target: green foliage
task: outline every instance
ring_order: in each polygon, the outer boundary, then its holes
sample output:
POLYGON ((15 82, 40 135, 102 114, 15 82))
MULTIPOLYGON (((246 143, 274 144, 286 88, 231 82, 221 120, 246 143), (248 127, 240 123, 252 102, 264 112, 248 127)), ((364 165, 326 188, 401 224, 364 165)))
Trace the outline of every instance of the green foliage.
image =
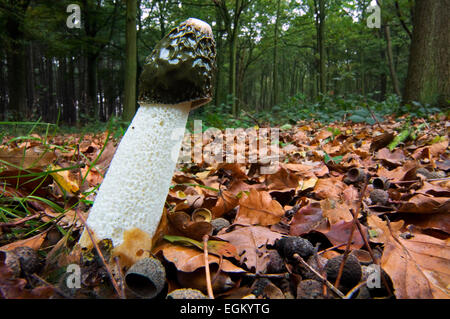
MULTIPOLYGON (((275 106, 271 110, 253 111, 243 111, 238 119, 233 118, 229 111, 230 107, 227 103, 217 107, 213 105, 206 106, 203 110, 190 115, 188 127, 193 127, 193 120, 202 120, 204 128, 215 127, 220 129, 242 127, 251 127, 260 124, 267 124, 274 126, 286 127, 299 121, 313 119, 323 123, 329 123, 337 121, 351 121, 355 123, 363 123, 371 125, 376 123, 375 117, 379 122, 383 121, 385 116, 391 115, 395 115, 399 116, 408 114, 412 117, 425 117, 442 111, 441 109, 427 105, 423 106, 417 103, 410 105, 402 105, 400 99, 395 95, 388 96, 386 100, 379 102, 371 98, 379 92, 365 96, 352 94, 342 96, 322 95, 319 101, 307 101, 302 93, 290 98, 288 102, 275 106)), ((339 135, 339 132, 330 127, 329 129, 333 134, 333 136, 339 135)))

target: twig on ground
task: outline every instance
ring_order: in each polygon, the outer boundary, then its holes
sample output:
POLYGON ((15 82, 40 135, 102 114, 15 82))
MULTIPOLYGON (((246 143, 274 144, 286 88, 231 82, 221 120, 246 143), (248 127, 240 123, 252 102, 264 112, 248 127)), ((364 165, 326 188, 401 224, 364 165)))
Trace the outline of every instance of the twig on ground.
MULTIPOLYGON (((353 240, 353 236, 356 225, 358 221, 358 216, 360 212, 364 196, 365 193, 368 185, 368 179, 366 178, 363 185, 362 190, 361 188, 357 209, 357 211, 354 215, 353 210, 354 209, 350 209, 351 214, 352 212, 353 220, 351 228, 351 231, 341 263, 339 269, 335 284, 336 287, 339 287, 340 279, 341 279, 346 260, 350 251, 350 247, 353 240)), ((364 236, 361 232, 361 236, 364 237, 364 236)))
POLYGON ((207 234, 203 236, 204 259, 205 265, 205 272, 207 289, 208 295, 210 299, 214 299, 214 298, 211 281, 210 271, 209 267, 208 252, 207 244, 209 236, 207 234))
POLYGON ((354 294, 355 293, 362 287, 367 284, 365 283, 367 282, 363 281, 361 282, 350 290, 345 296, 344 299, 351 299, 354 294))
POLYGON ((116 292, 121 299, 125 299, 125 297, 122 293, 122 291, 119 287, 106 261, 105 260, 103 255, 98 245, 93 237, 91 232, 84 218, 80 212, 79 214, 79 210, 78 208, 75 210, 77 215, 82 222, 99 256, 107 272, 113 286, 116 291, 116 292))
POLYGON ((47 281, 36 274, 31 274, 31 278, 32 277, 45 285, 52 288, 56 293, 63 297, 67 299, 71 299, 72 297, 63 292, 62 290, 47 282, 47 281))
MULTIPOLYGON (((318 252, 317 254, 320 255, 324 254, 324 253, 329 251, 332 250, 339 248, 345 245, 347 245, 347 243, 343 243, 330 247, 318 252)), ((352 244, 354 243, 352 240, 352 244)))
POLYGON ((302 257, 296 253, 293 256, 293 257, 312 272, 321 280, 326 284, 328 288, 341 298, 344 298, 345 296, 344 294, 331 283, 327 280, 319 273, 317 271, 304 261, 302 257))

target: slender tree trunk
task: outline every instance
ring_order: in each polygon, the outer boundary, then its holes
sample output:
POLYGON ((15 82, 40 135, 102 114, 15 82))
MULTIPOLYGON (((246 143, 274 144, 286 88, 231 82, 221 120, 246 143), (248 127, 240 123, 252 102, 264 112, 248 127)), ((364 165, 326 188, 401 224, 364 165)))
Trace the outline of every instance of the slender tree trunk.
POLYGON ((279 93, 278 90, 278 63, 277 59, 278 49, 278 34, 279 30, 280 10, 280 6, 281 0, 278 0, 277 3, 276 19, 274 29, 274 41, 273 62, 273 69, 272 90, 272 105, 276 105, 278 102, 278 97, 279 93))
POLYGON ((229 90, 230 94, 232 97, 232 111, 233 117, 238 118, 239 110, 236 93, 236 77, 237 71, 236 73, 237 63, 237 40, 238 30, 236 25, 234 29, 229 43, 230 47, 230 67, 229 90))
POLYGON ((136 108, 136 84, 137 62, 137 58, 136 49, 137 51, 136 38, 137 35, 136 28, 137 5, 136 0, 127 0, 126 29, 126 55, 125 78, 123 119, 126 121, 131 121, 134 116, 136 108))
MULTIPOLYGON (((223 76, 222 72, 224 59, 223 50, 223 43, 222 36, 223 32, 219 31, 216 40, 216 51, 217 53, 216 58, 217 68, 215 80, 216 81, 214 97, 215 105, 220 106, 223 102, 223 76)), ((216 8, 216 13, 217 24, 218 31, 223 29, 223 18, 218 8, 216 8)))
POLYGON ((53 63, 53 57, 48 57, 47 55, 46 60, 46 71, 48 75, 48 84, 47 82, 48 88, 47 92, 48 98, 48 108, 49 112, 48 113, 50 122, 55 123, 58 117, 58 111, 56 103, 54 85, 53 63))
MULTIPOLYGON (((11 40, 9 49, 7 52, 8 76, 8 89, 9 101, 8 110, 13 114, 13 118, 17 120, 22 120, 26 118, 27 109, 26 98, 26 80, 27 76, 26 67, 26 49, 22 41, 24 37, 20 20, 8 15, 6 23, 6 34, 11 40)), ((26 6, 23 11, 23 15, 26 12, 26 6)))
POLYGON ((27 47, 27 61, 26 68, 28 72, 27 73, 27 104, 27 108, 29 111, 30 115, 34 114, 33 113, 34 101, 35 94, 34 79, 34 67, 33 54, 34 56, 33 49, 33 44, 31 41, 27 47))
POLYGON ((327 77, 326 72, 326 65, 325 42, 325 20, 326 16, 325 9, 325 0, 319 0, 319 13, 318 38, 319 60, 319 72, 320 76, 319 81, 319 89, 322 94, 326 93, 327 88, 326 87, 326 81, 327 77))
POLYGON ((390 32, 390 28, 388 24, 386 24, 384 28, 385 29, 386 45, 386 49, 388 61, 388 64, 390 72, 393 87, 395 94, 401 97, 401 93, 400 91, 399 84, 395 67, 392 50, 392 44, 390 32))
MULTIPOLYGON (((379 74, 379 95, 378 100, 380 101, 384 101, 386 97, 387 83, 387 74, 385 66, 383 64, 379 74)), ((386 56, 386 51, 384 47, 381 44, 379 49, 381 61, 387 61, 386 56)), ((381 27, 378 34, 378 35, 381 40, 383 37, 383 33, 381 29, 381 27)))
POLYGON ((88 112, 92 118, 98 120, 99 115, 98 102, 98 91, 97 80, 98 82, 97 72, 98 54, 89 53, 87 57, 87 86, 88 112))
POLYGON ((424 104, 429 104, 447 106, 450 98, 450 33, 447 31, 450 30, 450 0, 435 0, 431 1, 423 0, 416 0, 413 22, 413 33, 411 45, 407 78, 405 88, 404 102, 418 101, 424 104))

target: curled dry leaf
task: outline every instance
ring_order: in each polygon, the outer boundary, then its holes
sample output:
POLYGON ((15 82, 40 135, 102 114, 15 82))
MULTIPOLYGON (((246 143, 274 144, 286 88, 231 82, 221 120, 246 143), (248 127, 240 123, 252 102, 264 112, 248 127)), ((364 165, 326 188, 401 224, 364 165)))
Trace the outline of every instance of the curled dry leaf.
MULTIPOLYGON (((346 221, 340 221, 335 224, 331 225, 329 231, 321 231, 328 239, 333 245, 337 245, 347 243, 349 239, 351 234, 351 229, 354 221, 344 222, 346 221)), ((364 241, 356 226, 353 233, 352 242, 350 246, 351 249, 358 249, 364 246, 364 241)), ((362 230, 364 234, 368 237, 367 227, 361 225, 362 230)))
POLYGON ((239 209, 235 221, 238 224, 267 226, 277 224, 284 215, 284 211, 280 203, 272 198, 268 192, 251 189, 249 195, 244 195, 239 201, 239 209))
POLYGON ((265 227, 259 226, 249 226, 247 227, 239 227, 228 233, 216 235, 218 238, 228 241, 237 249, 241 264, 245 264, 248 269, 254 269, 256 273, 264 270, 269 260, 266 245, 273 245, 276 240, 282 237, 281 233, 274 232, 265 227))
POLYGON ((290 223, 290 230, 289 234, 293 236, 300 236, 309 232, 312 230, 326 230, 329 225, 328 224, 327 220, 323 215, 323 214, 320 202, 312 202, 298 210, 296 214, 293 217, 290 223))
POLYGON ((398 166, 403 164, 406 159, 406 157, 402 149, 396 149, 396 150, 392 152, 387 148, 382 148, 384 149, 379 150, 376 155, 376 159, 382 160, 383 161, 389 165, 398 166))
MULTIPOLYGON (((188 247, 177 245, 165 244, 161 249, 165 259, 175 264, 176 268, 181 271, 186 272, 192 272, 197 269, 205 266, 204 259, 204 253, 200 250, 188 247)), ((230 272, 234 273, 239 272, 245 272, 245 270, 235 265, 226 259, 222 259, 221 270, 225 272, 230 272)), ((209 264, 215 264, 220 265, 220 258, 214 255, 208 255, 208 260, 209 264)))
POLYGON ((218 194, 218 199, 215 206, 211 210, 215 218, 220 217, 234 208, 239 205, 239 199, 234 194, 229 191, 223 191, 218 194))
POLYGON ((35 250, 36 250, 40 249, 42 244, 44 241, 47 234, 47 230, 43 232, 38 234, 32 237, 26 239, 15 241, 0 247, 0 250, 12 250, 17 247, 29 247, 35 250))
POLYGON ((338 200, 346 186, 339 178, 332 177, 330 178, 325 178, 319 179, 315 186, 313 193, 320 199, 331 199, 338 200))
POLYGON ((403 222, 391 223, 390 227, 378 217, 371 215, 368 218, 368 225, 378 233, 377 241, 384 243, 384 249, 381 261, 381 266, 388 274, 393 282, 395 296, 400 299, 409 298, 450 298, 450 291, 449 287, 450 279, 450 270, 448 266, 450 263, 450 240, 441 240, 433 237, 421 234, 415 234, 409 239, 405 239, 400 236, 400 232, 403 222))
POLYGON ((266 182, 267 186, 269 190, 286 191, 290 191, 296 189, 299 185, 300 177, 290 172, 286 169, 281 167, 275 174, 271 174, 267 175, 266 182))
POLYGON ((445 213, 450 211, 450 198, 446 197, 433 197, 421 194, 417 194, 409 199, 409 201, 401 205, 398 210, 400 212, 433 214, 438 213, 445 213))
POLYGON ((332 225, 338 223, 336 222, 343 221, 348 222, 353 220, 353 217, 350 211, 351 206, 350 206, 344 202, 340 201, 336 201, 331 199, 325 199, 320 202, 323 214, 323 217, 326 217, 332 225))
POLYGON ((22 148, 16 148, 9 150, 3 149, 5 148, 0 148, 0 160, 4 163, 9 163, 12 167, 24 169, 44 167, 52 163, 56 158, 56 156, 54 152, 42 146, 36 146, 28 149, 22 148))

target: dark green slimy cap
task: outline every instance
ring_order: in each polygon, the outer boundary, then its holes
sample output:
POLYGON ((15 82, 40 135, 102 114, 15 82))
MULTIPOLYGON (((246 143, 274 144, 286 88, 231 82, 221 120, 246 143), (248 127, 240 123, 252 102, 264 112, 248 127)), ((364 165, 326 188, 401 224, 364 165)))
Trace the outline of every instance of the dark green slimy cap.
POLYGON ((210 101, 212 96, 212 87, 215 68, 215 43, 211 28, 207 23, 197 19, 190 18, 172 30, 159 42, 151 54, 147 57, 143 72, 140 78, 140 87, 139 102, 151 104, 177 104, 185 102, 192 102, 191 109, 196 108, 210 101))

